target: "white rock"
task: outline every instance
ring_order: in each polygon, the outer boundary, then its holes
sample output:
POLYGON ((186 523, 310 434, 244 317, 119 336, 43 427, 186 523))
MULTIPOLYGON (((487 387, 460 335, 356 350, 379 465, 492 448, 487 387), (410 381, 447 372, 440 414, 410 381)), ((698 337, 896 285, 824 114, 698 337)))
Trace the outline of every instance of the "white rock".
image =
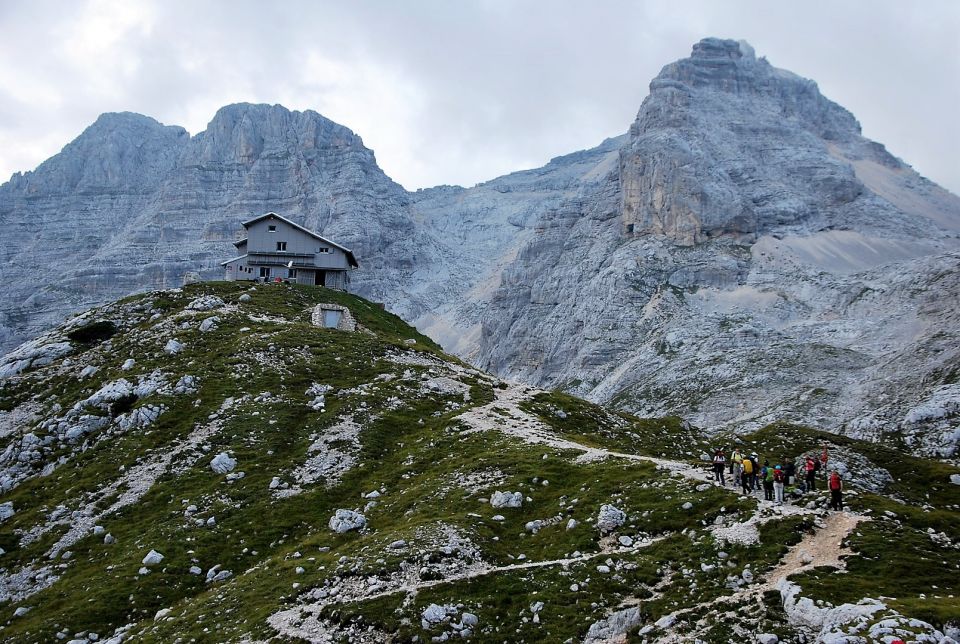
POLYGON ((355 511, 346 509, 337 509, 335 515, 329 519, 329 528, 338 533, 343 533, 348 531, 361 529, 366 526, 367 522, 366 518, 361 514, 355 511))
POLYGON ((693 504, 690 502, 686 502, 681 506, 683 510, 689 510, 693 508, 693 504))
POLYGON ((466 626, 473 627, 477 626, 479 622, 477 615, 468 612, 464 612, 461 617, 461 623, 466 626))
POLYGON ((448 614, 456 614, 456 610, 453 606, 447 605, 443 606, 431 603, 422 613, 422 620, 431 625, 440 623, 447 619, 448 614))
POLYGON ((750 569, 744 569, 741 575, 742 579, 747 583, 752 583, 754 579, 754 575, 750 569))
POLYGON ((163 349, 165 353, 172 355, 178 354, 183 350, 184 346, 183 344, 174 339, 170 339, 165 345, 163 349))
POLYGON ((239 302, 248 302, 251 300, 251 296, 248 294, 244 293, 238 298, 239 302))
POLYGON ((116 541, 115 537, 114 537, 109 533, 105 535, 103 540, 104 544, 109 545, 115 543, 116 541))
POLYGON ((207 318, 201 323, 199 328, 200 332, 207 332, 216 329, 218 324, 220 320, 216 315, 211 317, 207 318))
POLYGON ((32 607, 21 606, 17 608, 14 612, 14 617, 21 617, 25 615, 30 611, 32 607))
POLYGON ((0 504, 0 522, 10 518, 15 515, 15 511, 13 505, 10 501, 0 504))
POLYGON ((757 644, 778 644, 779 640, 778 635, 765 633, 757 635, 757 644))
POLYGON ((127 371, 131 369, 135 366, 136 362, 133 358, 128 358, 130 359, 125 360, 121 366, 121 370, 127 371))
POLYGON ((187 305, 186 309, 198 311, 206 311, 224 307, 225 303, 222 299, 216 296, 208 295, 207 295, 196 298, 187 305))
POLYGON ((374 499, 378 498, 382 495, 379 491, 375 490, 364 495, 364 498, 370 499, 374 499))
POLYGON ((156 551, 151 549, 149 553, 143 558, 142 563, 146 566, 150 566, 159 564, 164 558, 164 555, 156 551))
POLYGON ((89 365, 83 368, 80 373, 79 376, 80 379, 85 379, 95 374, 99 370, 97 366, 89 365))
POLYGON ((213 471, 219 474, 225 474, 232 471, 236 467, 237 463, 236 459, 231 458, 227 453, 221 452, 214 457, 210 462, 210 466, 213 471))
POLYGON ((404 540, 398 540, 391 542, 388 546, 389 549, 401 549, 407 547, 407 542, 404 540))
POLYGON ((168 616, 172 612, 172 608, 165 608, 157 611, 154 617, 154 621, 158 621, 168 616))
POLYGON ((619 537, 618 540, 619 544, 625 547, 629 547, 633 545, 634 541, 631 537, 625 535, 619 537))
POLYGON ((956 485, 960 485, 960 474, 952 474, 950 477, 950 482, 956 485))
POLYGON ((576 520, 571 518, 567 523, 566 528, 568 530, 572 530, 576 528, 579 524, 580 523, 576 520))
POLYGON ((655 626, 661 629, 668 629, 674 624, 676 620, 676 616, 672 614, 669 614, 662 617, 655 622, 655 626))
POLYGON ((189 573, 195 575, 201 575, 203 571, 200 567, 194 565, 189 568, 189 573))
POLYGON ((605 504, 601 506, 598 514, 596 524, 601 533, 604 534, 611 532, 625 523, 626 519, 626 514, 621 510, 609 504, 605 504))
POLYGON ((503 515, 497 514, 492 517, 492 520, 500 522, 505 521, 505 517, 503 515))
POLYGON ((519 492, 509 492, 495 491, 490 499, 490 505, 495 508, 514 508, 521 507, 523 500, 523 495, 519 492))
POLYGON ((606 574, 610 573, 610 567, 606 565, 602 564, 596 567, 597 572, 601 573, 602 574, 606 574))

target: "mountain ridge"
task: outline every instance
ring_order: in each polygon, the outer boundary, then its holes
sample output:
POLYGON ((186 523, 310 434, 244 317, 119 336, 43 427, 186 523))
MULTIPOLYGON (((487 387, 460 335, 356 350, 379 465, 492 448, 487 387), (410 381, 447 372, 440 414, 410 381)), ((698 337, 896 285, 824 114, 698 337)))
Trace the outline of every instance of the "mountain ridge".
MULTIPOLYGON (((0 186, 0 222, 10 233, 10 244, 0 250, 0 278, 11 287, 0 306, 0 345, 7 347, 46 328, 65 313, 139 289, 178 285, 186 272, 217 278, 240 220, 273 209, 356 250, 363 266, 353 284, 358 293, 384 303, 449 349, 494 372, 542 385, 561 386, 598 401, 616 400, 629 410, 680 414, 708 428, 739 422, 743 400, 776 414, 847 431, 886 440, 909 429, 903 423, 912 408, 948 390, 952 363, 919 364, 921 386, 894 405, 877 402, 906 346, 921 346, 910 335, 910 293, 898 271, 914 270, 920 292, 941 272, 954 273, 960 226, 960 199, 923 178, 861 133, 853 115, 820 94, 815 83, 774 67, 737 40, 704 39, 690 57, 663 67, 628 132, 587 150, 557 157, 541 168, 519 171, 468 188, 439 187, 409 193, 384 174, 357 134, 311 111, 291 112, 279 106, 240 104, 219 109, 207 130, 192 137, 174 126, 149 125, 150 166, 123 132, 93 148, 91 160, 74 158, 70 145, 40 168, 57 171, 47 183, 35 171, 0 186), (744 351, 731 353, 708 340, 730 328, 754 328, 753 349, 771 352, 768 367, 744 351), (867 297, 839 323, 832 307, 849 292, 883 293, 888 280, 901 300, 867 297), (800 355, 838 370, 811 378, 793 365, 800 355), (812 411, 798 399, 812 389, 825 389, 831 402, 812 411), (875 333, 870 316, 906 335, 875 333), (720 396, 708 386, 722 375, 730 394, 720 396), (874 406, 889 408, 878 421, 874 406), (707 370, 700 357, 718 361, 707 370), (39 255, 56 260, 38 266, 39 255)), ((948 410, 920 445, 925 451, 953 453, 953 412, 948 410)), ((937 333, 954 334, 947 309, 915 321, 938 347, 937 333)), ((939 293, 949 303, 959 296, 951 278, 939 293)), ((106 118, 129 125, 130 116, 106 118)))

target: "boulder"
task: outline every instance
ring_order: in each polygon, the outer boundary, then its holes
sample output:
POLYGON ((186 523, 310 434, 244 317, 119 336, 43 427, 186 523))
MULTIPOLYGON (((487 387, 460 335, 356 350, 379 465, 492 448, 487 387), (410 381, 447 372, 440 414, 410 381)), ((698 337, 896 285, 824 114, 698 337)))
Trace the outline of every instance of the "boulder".
POLYGON ((0 521, 3 521, 12 517, 15 513, 14 507, 12 502, 7 502, 0 504, 0 521))
POLYGON ((219 474, 225 474, 231 472, 236 467, 237 463, 236 459, 232 458, 225 452, 221 452, 214 457, 210 462, 210 466, 213 471, 219 474))
POLYGON ((184 346, 183 344, 174 339, 170 339, 165 345, 163 349, 165 353, 172 355, 178 354, 183 350, 184 346))
POLYGON ((216 315, 211 317, 207 318, 201 323, 199 328, 200 332, 207 332, 216 329, 218 324, 220 320, 216 315))
POLYGON ((524 498, 520 492, 509 492, 495 491, 490 499, 490 505, 495 508, 514 508, 521 507, 524 498))
POLYGON ((366 526, 367 522, 365 516, 355 511, 346 509, 337 509, 335 515, 329 519, 329 528, 338 533, 342 533, 354 530, 359 530, 366 526))
POLYGON ((601 534, 606 534, 611 532, 624 524, 627 518, 625 512, 612 505, 606 504, 601 506, 598 514, 596 524, 601 534))
POLYGON ((164 558, 164 555, 152 549, 151 549, 147 555, 143 558, 142 563, 145 566, 150 566, 159 564, 164 558))

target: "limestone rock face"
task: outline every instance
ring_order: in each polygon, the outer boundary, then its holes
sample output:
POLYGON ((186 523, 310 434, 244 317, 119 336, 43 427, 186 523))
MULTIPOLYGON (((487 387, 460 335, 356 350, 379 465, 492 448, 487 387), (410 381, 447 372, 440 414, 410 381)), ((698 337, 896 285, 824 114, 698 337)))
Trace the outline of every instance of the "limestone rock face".
MULTIPOLYGON (((822 95, 814 82, 775 67, 742 42, 708 38, 694 45, 691 56, 662 68, 629 131, 594 148, 552 159, 545 167, 513 173, 467 189, 450 185, 409 193, 386 176, 356 133, 313 112, 292 112, 280 106, 239 104, 223 107, 197 136, 134 114, 105 114, 58 155, 0 187, 0 222, 6 243, 0 247, 0 350, 37 336, 72 312, 141 290, 182 285, 186 274, 218 279, 242 220, 272 209, 351 248, 361 261, 350 290, 385 305, 462 357, 501 376, 558 388, 646 415, 679 414, 708 431, 725 425, 746 429, 784 418, 878 440, 901 436, 921 452, 953 453, 960 439, 951 388, 959 371, 960 199, 920 176, 877 143, 864 138, 854 116, 822 95)), ((15 375, 41 356, 29 345, 0 362, 0 375, 15 375)))
POLYGON ((191 138, 183 128, 164 126, 151 119, 134 114, 106 114, 59 153, 32 172, 15 176, 0 188, 0 220, 6 242, 0 250, 0 276, 7 285, 0 308, 0 346, 7 348, 44 330, 71 312, 135 291, 181 285, 186 274, 194 271, 204 278, 222 278, 220 262, 232 256, 241 221, 272 209, 353 249, 363 260, 363 269, 354 276, 353 290, 378 301, 388 299, 396 310, 412 318, 431 304, 400 294, 401 275, 429 269, 442 254, 442 246, 413 224, 407 212, 408 193, 381 172, 372 153, 353 132, 313 112, 291 112, 280 106, 238 104, 220 109, 205 131, 191 138))
MULTIPOLYGON (((756 58, 749 45, 731 40, 705 39, 693 47, 692 57, 667 65, 650 85, 650 92, 630 130, 630 142, 621 150, 620 171, 623 225, 632 234, 656 233, 687 246, 724 236, 750 244, 765 232, 790 226, 833 227, 861 223, 866 208, 888 209, 884 203, 863 197, 866 190, 852 166, 830 152, 864 147, 859 124, 849 112, 821 95, 816 84, 756 58)), ((902 165, 878 146, 869 153, 894 168, 902 165)), ((903 225, 903 222, 881 222, 881 225, 903 225)))
POLYGON ((708 39, 695 46, 691 57, 663 68, 620 150, 614 171, 596 171, 531 224, 533 229, 503 269, 483 314, 476 363, 500 376, 563 389, 645 415, 679 414, 708 431, 723 425, 746 429, 784 418, 878 440, 905 434, 919 451, 949 454, 958 448, 957 415, 929 416, 919 431, 903 419, 951 380, 960 364, 955 312, 960 296, 958 242, 960 200, 926 180, 875 143, 861 137, 854 117, 819 94, 815 84, 757 59, 741 43, 708 39))

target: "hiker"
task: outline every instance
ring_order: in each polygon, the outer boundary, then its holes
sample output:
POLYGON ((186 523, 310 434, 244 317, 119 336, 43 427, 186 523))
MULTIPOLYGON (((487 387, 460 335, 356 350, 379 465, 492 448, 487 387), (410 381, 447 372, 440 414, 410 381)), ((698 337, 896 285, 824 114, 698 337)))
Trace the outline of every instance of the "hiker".
POLYGON ((775 466, 773 473, 773 487, 775 495, 775 502, 779 505, 783 505, 784 501, 784 489, 785 473, 780 464, 775 466))
POLYGON ((734 487, 741 485, 742 467, 743 456, 739 449, 734 449, 731 458, 731 468, 732 484, 734 487))
POLYGON ((794 461, 791 459, 784 459, 786 463, 784 470, 784 474, 786 481, 786 485, 791 486, 795 485, 796 481, 795 479, 796 471, 796 467, 794 461))
POLYGON ((759 469, 759 459, 758 454, 754 452, 750 457, 752 465, 752 474, 751 489, 755 489, 759 492, 760 488, 759 469))
POLYGON ((804 468, 806 476, 805 483, 806 491, 811 492, 816 491, 815 477, 817 466, 816 459, 811 455, 807 455, 805 461, 804 468))
POLYGON ((764 499, 767 501, 773 501, 774 499, 773 495, 774 485, 774 469, 770 466, 768 461, 764 460, 763 473, 762 477, 764 492, 764 499))
POLYGON ((843 507, 842 496, 842 480, 837 470, 833 470, 830 475, 828 484, 831 496, 830 505, 830 509, 842 511, 843 507))
POLYGON ((721 485, 725 486, 725 472, 726 460, 724 452, 722 449, 716 449, 713 458, 714 474, 714 480, 715 482, 719 481, 721 485))
POLYGON ((753 467, 752 462, 749 458, 744 457, 742 461, 741 477, 740 475, 742 489, 744 494, 752 492, 753 467))

